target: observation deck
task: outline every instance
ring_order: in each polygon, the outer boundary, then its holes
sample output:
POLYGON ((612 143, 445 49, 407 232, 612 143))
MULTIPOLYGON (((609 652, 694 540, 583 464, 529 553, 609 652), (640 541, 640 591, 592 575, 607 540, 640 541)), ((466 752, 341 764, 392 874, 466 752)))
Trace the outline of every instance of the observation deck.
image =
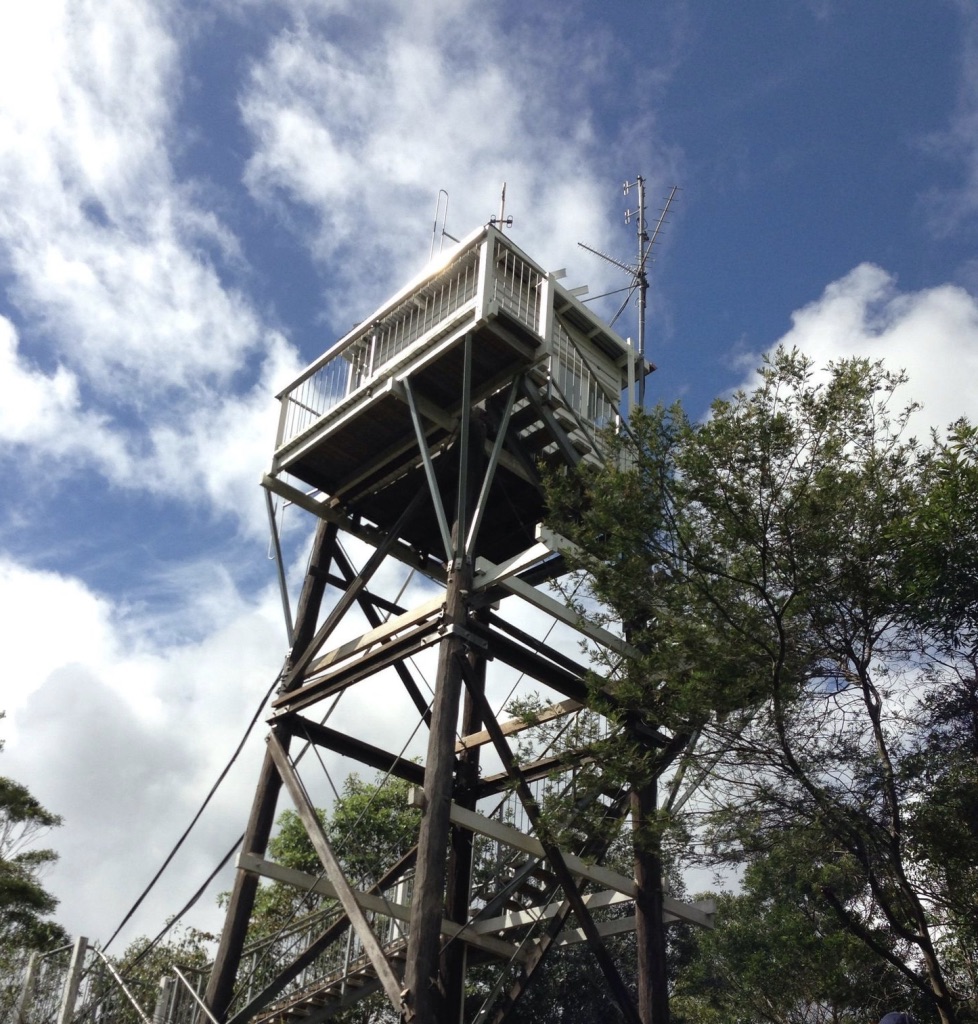
MULTIPOLYGON (((466 238, 317 359, 277 396, 281 409, 272 467, 262 482, 266 487, 327 518, 335 516, 388 529, 424 482, 426 458, 442 485, 449 484, 457 460, 444 458, 457 436, 459 418, 466 404, 482 414, 487 454, 500 431, 505 432, 481 545, 488 557, 507 557, 529 545, 543 509, 537 470, 541 461, 572 461, 598 453, 598 429, 618 420, 622 390, 650 366, 638 367, 634 349, 494 226, 485 226, 466 238)), ((438 549, 438 528, 431 517, 421 517, 404 533, 404 541, 422 553, 438 549)))

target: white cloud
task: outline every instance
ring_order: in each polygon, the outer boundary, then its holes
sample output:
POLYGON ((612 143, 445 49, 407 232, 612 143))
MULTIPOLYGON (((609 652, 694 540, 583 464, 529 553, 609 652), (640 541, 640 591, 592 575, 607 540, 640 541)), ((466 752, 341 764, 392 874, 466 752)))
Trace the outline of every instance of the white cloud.
POLYGON ((167 22, 166 4, 82 0, 11 7, 0 16, 0 133, 8 143, 0 153, 0 261, 10 276, 9 294, 19 311, 20 336, 8 320, 0 319, 0 443, 16 445, 20 461, 44 460, 48 472, 94 469, 115 485, 210 504, 220 514, 242 515, 247 530, 260 523, 241 495, 254 486, 272 445, 275 412, 271 389, 296 368, 296 358, 280 335, 266 329, 248 301, 221 279, 220 259, 237 260, 237 242, 214 215, 196 205, 194 184, 176 179, 171 160, 177 136, 174 114, 181 83, 180 51, 167 22))
POLYGON ((972 221, 978 212, 978 12, 969 0, 956 0, 961 23, 960 40, 958 92, 956 105, 945 130, 935 133, 925 142, 935 156, 955 161, 960 169, 960 184, 955 188, 932 189, 927 196, 931 225, 938 235, 952 234, 960 229, 963 221, 972 221))
POLYGON ((258 489, 260 474, 270 464, 279 412, 274 395, 300 371, 295 351, 280 338, 273 338, 255 385, 248 392, 238 395, 209 394, 179 422, 160 423, 151 429, 149 457, 135 470, 134 486, 181 498, 191 503, 203 500, 212 511, 239 519, 242 530, 260 536, 267 530, 264 502, 258 489))
MULTIPOLYGON (((277 596, 270 590, 249 599, 235 591, 227 576, 205 565, 197 573, 184 568, 181 609, 197 617, 204 639, 185 643, 159 642, 159 621, 90 591, 75 578, 35 571, 7 560, 0 561, 0 601, 15 644, 7 644, 0 688, 0 708, 8 712, 0 727, 6 746, 0 758, 0 772, 23 781, 49 809, 64 816, 65 824, 50 838, 61 859, 44 882, 61 900, 57 917, 71 932, 105 940, 182 832, 234 748, 253 712, 277 675, 285 644, 277 596)), ((221 791, 186 851, 127 933, 154 932, 200 884, 243 827, 264 728, 259 725, 252 746, 221 791)), ((211 892, 200 912, 208 926, 218 922, 211 892)))
MULTIPOLYGON (((242 102, 243 117, 256 142, 245 180, 255 196, 301 223, 320 259, 329 260, 343 285, 354 290, 345 313, 363 317, 363 291, 375 302, 395 283, 417 271, 428 256, 436 192, 443 187, 450 193, 448 230, 461 237, 498 212, 501 185, 508 183, 508 213, 516 217, 512 235, 533 257, 557 267, 573 261, 599 285, 615 273, 578 250, 577 241, 616 249, 621 233, 616 197, 621 167, 592 122, 595 94, 604 87, 610 44, 597 25, 590 25, 586 40, 575 31, 575 18, 541 20, 515 34, 492 7, 463 2, 423 6, 389 2, 369 5, 357 20, 358 46, 335 40, 328 13, 316 19, 306 8, 292 29, 279 35, 254 69, 242 102)), ((651 130, 642 148, 656 145, 651 130)))
POLYGON ((83 404, 79 375, 61 364, 50 374, 31 366, 20 347, 14 326, 0 315, 0 445, 10 446, 21 460, 43 467, 46 480, 92 468, 122 491, 142 492, 179 500, 209 509, 212 514, 238 521, 241 532, 262 537, 268 528, 258 484, 261 471, 270 460, 279 412, 273 395, 299 371, 296 353, 280 336, 270 336, 268 352, 253 388, 239 395, 210 391, 202 393, 191 409, 178 416, 162 413, 143 425, 120 426, 109 414, 83 404))
POLYGON ((839 280, 830 284, 819 299, 793 314, 793 326, 778 344, 797 348, 821 366, 832 360, 853 356, 884 360, 890 370, 905 370, 909 378, 904 397, 924 405, 911 424, 919 436, 926 436, 929 425, 942 428, 961 416, 978 419, 978 300, 959 286, 945 285, 914 292, 900 292, 895 279, 880 267, 864 263, 839 280))
POLYGON ((126 460, 121 441, 113 435, 105 417, 83 408, 77 375, 60 364, 51 375, 33 368, 20 358, 17 334, 13 324, 0 315, 0 443, 29 447, 57 460, 80 456, 100 466, 108 476, 125 472, 126 460))

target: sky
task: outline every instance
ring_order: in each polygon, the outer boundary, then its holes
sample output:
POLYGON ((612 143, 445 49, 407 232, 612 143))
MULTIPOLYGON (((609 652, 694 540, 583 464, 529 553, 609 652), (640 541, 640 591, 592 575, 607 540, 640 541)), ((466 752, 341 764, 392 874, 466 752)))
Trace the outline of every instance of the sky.
MULTIPOLYGON (((652 253, 648 401, 681 402, 697 418, 713 399, 749 382, 761 357, 780 343, 798 347, 818 362, 864 354, 908 373, 921 433, 978 411, 978 8, 969 0, 894 5, 890 0, 568 0, 562 3, 454 0, 39 0, 0 9, 0 711, 0 772, 22 782, 65 823, 46 839, 62 858, 43 881, 61 901, 57 917, 70 933, 106 942, 156 871, 222 770, 283 663, 286 637, 259 475, 271 464, 279 388, 425 266, 432 248, 438 190, 448 192, 447 231, 461 238, 497 213, 504 181, 513 240, 547 269, 567 268, 566 286, 589 284, 591 296, 622 287, 628 278, 578 245, 579 241, 631 263, 637 245, 621 183, 645 178, 652 222, 673 185, 680 186, 652 253)), ((261 758, 260 725, 178 857, 116 941, 154 934, 195 892, 243 828, 261 758)), ((290 577, 299 579, 310 522, 295 508, 283 513, 290 577)), ((219 926, 214 900, 225 872, 187 917, 202 928, 219 926)), ((382 720, 386 710, 377 702, 350 710, 382 720)), ((617 323, 621 334, 636 333, 633 307, 617 323)))

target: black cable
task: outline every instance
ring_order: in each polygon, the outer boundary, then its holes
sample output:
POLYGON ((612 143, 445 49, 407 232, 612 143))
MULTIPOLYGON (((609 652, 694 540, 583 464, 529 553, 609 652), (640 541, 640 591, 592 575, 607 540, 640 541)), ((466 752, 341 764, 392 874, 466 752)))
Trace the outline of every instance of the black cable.
POLYGON ((244 832, 236 840, 213 871, 179 912, 169 920, 162 930, 139 952, 131 962, 126 965, 125 974, 127 978, 137 964, 151 952, 165 936, 197 902, 217 875, 225 866, 235 851, 244 840, 244 832))
POLYGON ((241 752, 264 708, 281 679, 281 672, 272 684, 256 710, 237 747, 202 803, 192 820, 149 883, 140 895, 103 947, 103 951, 107 950, 157 883, 195 826, 241 752))

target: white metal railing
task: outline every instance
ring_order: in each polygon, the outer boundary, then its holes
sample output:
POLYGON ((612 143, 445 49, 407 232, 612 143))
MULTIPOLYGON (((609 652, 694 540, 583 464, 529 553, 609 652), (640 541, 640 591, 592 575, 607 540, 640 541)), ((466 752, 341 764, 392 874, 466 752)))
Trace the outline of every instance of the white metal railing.
MULTIPOLYGON (((237 990, 229 1015, 241 1009, 265 988, 278 974, 282 965, 293 959, 336 920, 343 916, 342 910, 333 904, 302 919, 281 934, 249 944, 244 951, 239 965, 237 990)), ((341 986, 367 964, 368 957, 356 932, 350 926, 343 941, 335 942, 276 995, 273 1005, 283 1003, 308 991, 320 989, 332 981, 341 986)), ((393 917, 368 911, 366 916, 385 951, 391 952, 406 942, 407 924, 393 917)), ((413 876, 409 874, 383 892, 382 896, 392 904, 411 905, 413 876)), ((191 997, 187 995, 179 1000, 164 1024, 196 1024, 191 997)))
POLYGON ((6 965, 11 974, 0 987, 0 1021, 4 1024, 39 1024, 57 1020, 72 959, 73 945, 69 944, 47 953, 24 954, 23 963, 6 965))
POLYGON ((377 319, 365 324, 345 342, 329 351, 284 392, 279 396, 282 406, 276 448, 280 448, 301 435, 331 409, 350 394, 371 381, 399 354, 414 343, 436 331, 477 297, 478 285, 480 244, 474 244, 454 259, 440 274, 426 282, 377 319))
POLYGON ((551 377, 564 401, 587 422, 596 427, 602 427, 614 422, 618 414, 618 410, 561 323, 557 321, 554 325, 552 341, 551 377))
MULTIPOLYGON (((444 268, 408 289, 317 360, 279 396, 281 408, 276 448, 277 452, 304 435, 331 410, 350 395, 377 380, 409 347, 435 341, 470 315, 474 323, 494 309, 507 314, 551 346, 550 375, 558 393, 583 423, 598 427, 613 422, 619 412, 610 387, 620 371, 609 363, 609 378, 603 388, 588 361, 552 309, 552 281, 500 233, 489 230, 472 237, 444 268)), ((608 360, 602 356, 595 356, 602 364, 608 360)))
POLYGON ((543 277, 538 269, 506 245, 503 237, 497 237, 495 242, 492 298, 505 310, 530 329, 538 332, 540 323, 540 287, 543 277))

